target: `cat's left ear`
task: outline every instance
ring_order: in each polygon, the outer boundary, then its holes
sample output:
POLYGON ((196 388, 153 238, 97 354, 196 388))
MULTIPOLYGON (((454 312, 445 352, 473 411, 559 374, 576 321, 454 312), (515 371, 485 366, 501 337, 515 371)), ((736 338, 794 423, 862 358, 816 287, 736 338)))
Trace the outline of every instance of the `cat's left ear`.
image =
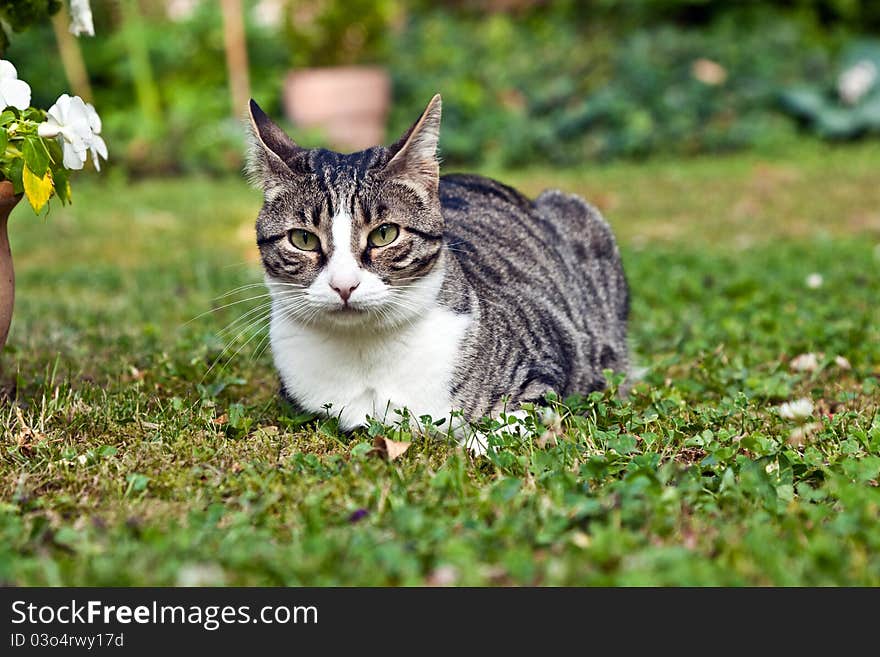
POLYGON ((247 171, 250 181, 265 192, 278 185, 285 180, 289 180, 293 174, 300 173, 308 150, 299 146, 277 125, 266 115, 252 98, 248 106, 249 132, 249 143, 247 163, 247 171))
POLYGON ((439 162, 437 155, 442 105, 441 96, 437 93, 431 100, 419 119, 412 126, 389 150, 392 155, 385 169, 389 174, 416 182, 435 192, 439 184, 439 162))

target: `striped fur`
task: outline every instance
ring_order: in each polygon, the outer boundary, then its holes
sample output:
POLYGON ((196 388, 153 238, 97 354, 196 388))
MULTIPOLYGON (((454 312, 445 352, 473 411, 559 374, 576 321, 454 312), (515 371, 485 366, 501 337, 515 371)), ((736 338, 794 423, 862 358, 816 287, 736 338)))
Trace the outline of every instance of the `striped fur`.
POLYGON ((526 402, 539 401, 545 393, 582 394, 605 387, 604 370, 627 371, 628 289, 614 235, 597 210, 577 196, 550 189, 533 200, 496 181, 473 175, 440 176, 436 150, 440 119, 439 95, 398 143, 348 155, 297 146, 252 103, 250 175, 264 191, 265 201, 255 227, 268 285, 273 294, 272 348, 284 388, 295 403, 317 412, 326 401, 350 411, 343 428, 356 426, 384 408, 409 407, 414 415, 460 410, 471 421, 526 402), (358 285, 343 302, 331 292, 335 250, 349 249, 358 285), (366 240, 370 231, 386 222, 399 226, 399 237, 389 246, 373 249, 366 240), (320 238, 320 249, 309 253, 291 245, 291 230, 308 230, 320 238), (343 232, 349 244, 333 244, 333 222, 347 221, 343 232), (394 383, 406 379, 405 390, 394 383), (396 355, 409 362, 394 363, 396 355))

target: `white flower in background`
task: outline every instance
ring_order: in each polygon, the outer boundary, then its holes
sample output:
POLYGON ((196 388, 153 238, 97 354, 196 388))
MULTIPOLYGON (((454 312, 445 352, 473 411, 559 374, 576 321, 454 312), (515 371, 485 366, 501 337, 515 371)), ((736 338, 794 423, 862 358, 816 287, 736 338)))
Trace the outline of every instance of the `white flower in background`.
POLYGON ((266 28, 274 28, 280 25, 284 17, 285 4, 285 0, 260 0, 254 7, 252 11, 254 22, 261 27, 266 28))
POLYGON ((787 443, 796 447, 803 446, 813 438, 815 434, 822 429, 822 423, 816 422, 811 422, 798 426, 791 431, 787 440, 787 443))
POLYGON ((802 371, 813 372, 819 368, 819 359, 816 353, 802 353, 790 361, 790 368, 795 371, 802 371))
POLYGON ((88 150, 92 143, 94 137, 90 123, 88 108, 79 96, 72 97, 64 93, 48 111, 48 120, 38 126, 38 135, 45 138, 60 137, 63 150, 63 163, 66 169, 82 169, 87 157, 88 150))
POLYGON ((835 363, 837 367, 843 370, 850 370, 852 367, 848 359, 841 355, 835 356, 835 363))
POLYGON ((165 4, 166 14, 171 21, 176 22, 182 22, 188 20, 194 13, 198 6, 200 0, 166 0, 165 4))
POLYGON ((807 398, 803 398, 794 401, 783 403, 778 408, 778 413, 782 418, 796 420, 802 420, 811 416, 814 408, 813 402, 807 398))
POLYGON ((878 76, 877 66, 871 60, 861 60, 843 72, 838 79, 838 94, 844 102, 851 105, 855 104, 869 92, 876 83, 878 76))
POLYGON ((824 279, 822 275, 818 273, 812 273, 806 277, 805 282, 808 288, 813 289, 817 289, 821 287, 824 283, 824 279))
POLYGON ((18 79, 16 67, 10 62, 6 60, 0 60, 0 103, 1 109, 11 106, 21 110, 25 110, 30 106, 31 96, 31 87, 25 82, 18 79))
POLYGON ((100 172, 99 154, 105 161, 108 157, 108 150, 105 142, 100 135, 102 128, 102 123, 100 118, 93 105, 89 103, 85 103, 86 109, 92 134, 90 141, 87 144, 91 152, 95 168, 100 172))
POLYGON ((94 36, 94 32, 93 19, 91 10, 89 0, 70 0, 70 8, 71 22, 69 28, 70 33, 76 36, 83 34, 90 36, 94 36))

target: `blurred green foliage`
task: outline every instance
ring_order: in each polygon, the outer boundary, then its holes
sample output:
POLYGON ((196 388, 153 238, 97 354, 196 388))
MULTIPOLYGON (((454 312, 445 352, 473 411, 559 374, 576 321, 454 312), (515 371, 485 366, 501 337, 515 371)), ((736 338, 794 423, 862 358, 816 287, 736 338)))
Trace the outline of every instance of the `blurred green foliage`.
POLYGON ((283 32, 288 49, 291 65, 299 67, 349 65, 371 63, 386 60, 389 50, 389 27, 402 7, 397 0, 347 0, 343 2, 328 2, 321 0, 297 0, 283 22, 283 32))
POLYGON ((4 54, 9 45, 9 30, 19 32, 37 24, 44 23, 61 8, 61 0, 0 0, 0 55, 4 54))
POLYGON ((524 18, 500 13, 488 19, 453 17, 439 10, 416 20, 401 35, 402 51, 411 51, 422 38, 435 45, 430 54, 419 59, 402 58, 393 68, 398 96, 395 118, 423 102, 435 89, 444 92, 445 130, 442 143, 444 156, 451 161, 488 161, 508 166, 538 161, 566 164, 592 159, 666 152, 691 153, 754 145, 775 139, 790 132, 790 126, 776 111, 776 98, 781 85, 827 69, 821 48, 811 45, 796 23, 774 20, 743 30, 735 20, 720 20, 701 30, 663 25, 618 37, 601 24, 580 24, 563 11, 524 18))
MULTIPOLYGON (((517 166, 532 163, 570 164, 591 160, 669 153, 686 154, 758 146, 792 138, 798 123, 781 111, 780 92, 806 82, 833 79, 837 54, 858 37, 880 33, 880 3, 854 0, 787 0, 779 3, 696 0, 598 0, 588 3, 571 0, 497 0, 428 2, 424 0, 293 0, 275 21, 265 19, 266 1, 244 0, 252 93, 271 116, 281 118, 282 83, 289 67, 383 62, 391 72, 395 91, 388 132, 389 141, 408 127, 435 91, 444 94, 443 157, 448 164, 517 166)), ((229 106, 222 19, 216 2, 193 2, 189 12, 169 19, 168 3, 152 0, 93 0, 97 37, 80 41, 114 163, 135 174, 236 171, 241 165, 243 148, 242 111, 229 106), (148 50, 147 62, 137 60, 138 45, 148 50)), ((28 53, 55 51, 54 35, 48 23, 16 36, 7 54, 33 88, 35 105, 48 107, 67 86, 54 57, 28 57, 28 53)), ((316 145, 315 135, 293 131, 305 144, 316 145)))
POLYGON ((876 41, 856 42, 845 51, 833 78, 826 79, 817 84, 802 84, 785 91, 782 98, 784 107, 793 115, 803 120, 813 131, 824 137, 834 139, 848 139, 871 133, 880 134, 880 42, 876 41))

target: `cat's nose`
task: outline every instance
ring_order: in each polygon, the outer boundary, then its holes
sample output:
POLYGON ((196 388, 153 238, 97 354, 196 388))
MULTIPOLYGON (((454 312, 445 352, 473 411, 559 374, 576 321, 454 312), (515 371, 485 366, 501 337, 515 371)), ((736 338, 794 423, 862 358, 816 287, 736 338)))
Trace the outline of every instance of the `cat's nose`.
POLYGON ((344 302, 347 303, 353 291, 359 286, 360 282, 352 282, 348 281, 338 282, 331 282, 331 287, 335 290, 344 302))

